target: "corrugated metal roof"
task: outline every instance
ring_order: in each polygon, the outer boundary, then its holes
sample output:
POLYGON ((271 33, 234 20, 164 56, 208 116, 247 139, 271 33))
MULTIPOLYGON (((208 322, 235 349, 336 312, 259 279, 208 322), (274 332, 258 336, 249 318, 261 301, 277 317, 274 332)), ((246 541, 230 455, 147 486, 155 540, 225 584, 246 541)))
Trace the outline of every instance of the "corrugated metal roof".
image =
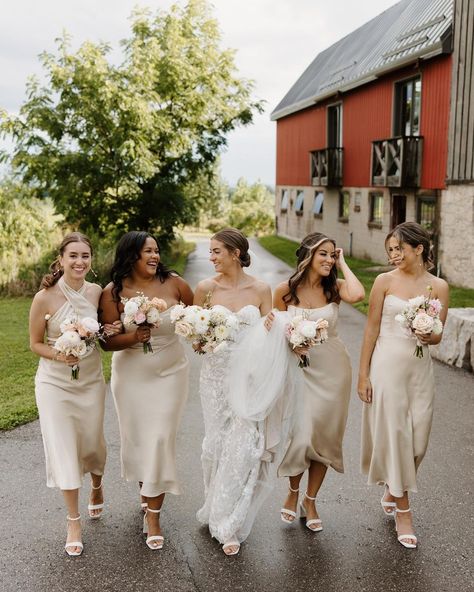
POLYGON ((453 0, 402 0, 319 54, 300 77, 272 113, 271 119, 275 120, 310 106, 320 100, 333 94, 337 91, 344 92, 373 80, 378 76, 395 68, 402 67, 418 58, 425 59, 441 53, 443 37, 450 29, 453 19, 453 0))

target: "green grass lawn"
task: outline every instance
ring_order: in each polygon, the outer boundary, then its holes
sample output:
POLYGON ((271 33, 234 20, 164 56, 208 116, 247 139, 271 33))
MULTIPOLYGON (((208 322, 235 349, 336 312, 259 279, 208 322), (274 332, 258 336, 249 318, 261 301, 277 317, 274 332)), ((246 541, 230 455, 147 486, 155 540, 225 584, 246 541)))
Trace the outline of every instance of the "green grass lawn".
MULTIPOLYGON (((0 430, 8 430, 33 420, 38 417, 34 393, 34 378, 39 358, 29 350, 28 321, 29 310, 32 298, 18 297, 16 298, 0 298, 0 430)), ((184 248, 174 261, 170 262, 170 267, 183 274, 188 254, 196 247, 191 243, 186 243, 184 248)), ((104 375, 107 381, 110 380, 110 372, 111 352, 102 352, 104 375)))
MULTIPOLYGON (((349 266, 364 286, 366 293, 366 297, 362 302, 355 304, 355 307, 366 314, 368 307, 368 299, 373 282, 378 273, 367 269, 378 265, 373 262, 344 256, 349 266)), ((272 235, 259 238, 260 244, 269 251, 292 267, 296 266, 296 258, 295 251, 300 243, 272 235)), ((463 307, 474 307, 474 290, 454 286, 450 286, 450 307, 454 308, 463 307)))

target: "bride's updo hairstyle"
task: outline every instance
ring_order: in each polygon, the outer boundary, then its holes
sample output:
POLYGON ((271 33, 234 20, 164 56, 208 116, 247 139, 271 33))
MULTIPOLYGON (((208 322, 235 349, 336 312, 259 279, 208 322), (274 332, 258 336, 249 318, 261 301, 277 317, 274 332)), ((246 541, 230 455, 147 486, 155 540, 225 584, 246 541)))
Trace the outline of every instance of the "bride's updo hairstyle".
MULTIPOLYGON (((296 252, 297 260, 297 266, 296 270, 289 279, 288 283, 289 287, 289 291, 283 296, 283 301, 287 304, 293 304, 298 305, 300 301, 297 295, 297 287, 304 282, 307 277, 315 251, 321 244, 330 241, 336 249, 336 244, 334 240, 319 232, 315 232, 306 236, 301 242, 296 252)), ((329 276, 322 278, 321 284, 323 288, 326 299, 328 303, 340 301, 339 293, 337 285, 337 270, 335 265, 332 266, 329 276)))
POLYGON ((430 236, 426 229, 416 222, 409 221, 397 225, 387 236, 385 240, 385 245, 387 248, 387 244, 390 238, 395 238, 401 246, 404 243, 409 245, 413 248, 417 248, 420 244, 423 248, 422 257, 424 265, 427 270, 431 270, 434 266, 431 241, 430 236))
POLYGON ((64 237, 59 247, 59 254, 49 267, 49 273, 43 277, 40 285, 40 289, 46 289, 54 286, 63 274, 63 270, 60 264, 60 257, 64 255, 66 247, 71 243, 77 242, 86 244, 89 247, 92 257, 93 251, 90 239, 80 232, 72 232, 64 237))
MULTIPOLYGON (((112 292, 114 300, 119 301, 119 295, 123 288, 123 279, 131 275, 135 263, 140 259, 142 250, 147 238, 152 238, 156 243, 160 253, 160 247, 156 237, 145 231, 130 231, 122 236, 119 241, 116 248, 115 257, 110 273, 112 281, 114 285, 112 292)), ((157 264, 156 275, 162 284, 166 279, 172 275, 180 275, 173 270, 166 268, 161 261, 157 264)))
POLYGON ((233 228, 226 228, 219 231, 211 237, 211 240, 216 240, 224 244, 227 250, 231 253, 238 249, 239 251, 239 262, 242 267, 248 267, 251 262, 250 254, 248 253, 249 247, 249 243, 246 237, 240 230, 233 228))

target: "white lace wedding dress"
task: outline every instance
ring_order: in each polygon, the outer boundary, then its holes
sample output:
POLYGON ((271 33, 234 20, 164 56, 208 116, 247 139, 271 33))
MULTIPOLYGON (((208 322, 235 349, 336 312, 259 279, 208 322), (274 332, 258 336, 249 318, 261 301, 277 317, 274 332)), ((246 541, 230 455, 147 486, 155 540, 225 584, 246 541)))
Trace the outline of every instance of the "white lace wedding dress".
POLYGON ((205 434, 202 446, 202 462, 205 491, 204 504, 197 513, 197 519, 204 524, 208 524, 211 535, 222 543, 237 539, 240 543, 248 536, 258 510, 270 489, 269 462, 274 461, 276 448, 284 441, 288 426, 291 405, 281 402, 290 400, 286 377, 294 381, 292 371, 288 369, 289 353, 282 329, 273 331, 270 338, 264 328, 258 307, 247 305, 236 313, 241 323, 235 343, 223 351, 205 355, 200 376, 200 393, 204 418, 205 434), (280 354, 276 356, 269 341, 273 344, 278 343, 280 354), (271 396, 260 396, 263 391, 271 396), (268 384, 270 374, 272 385, 268 384))

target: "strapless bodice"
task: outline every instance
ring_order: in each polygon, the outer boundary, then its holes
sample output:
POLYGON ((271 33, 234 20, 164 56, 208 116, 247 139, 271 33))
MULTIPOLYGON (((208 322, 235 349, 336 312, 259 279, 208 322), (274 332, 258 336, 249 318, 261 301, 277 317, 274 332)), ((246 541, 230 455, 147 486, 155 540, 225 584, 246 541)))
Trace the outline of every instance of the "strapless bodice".
POLYGON ((408 301, 391 294, 390 294, 385 297, 383 307, 379 335, 381 337, 394 337, 399 338, 412 339, 412 337, 400 324, 395 317, 403 311, 408 304, 408 301))

